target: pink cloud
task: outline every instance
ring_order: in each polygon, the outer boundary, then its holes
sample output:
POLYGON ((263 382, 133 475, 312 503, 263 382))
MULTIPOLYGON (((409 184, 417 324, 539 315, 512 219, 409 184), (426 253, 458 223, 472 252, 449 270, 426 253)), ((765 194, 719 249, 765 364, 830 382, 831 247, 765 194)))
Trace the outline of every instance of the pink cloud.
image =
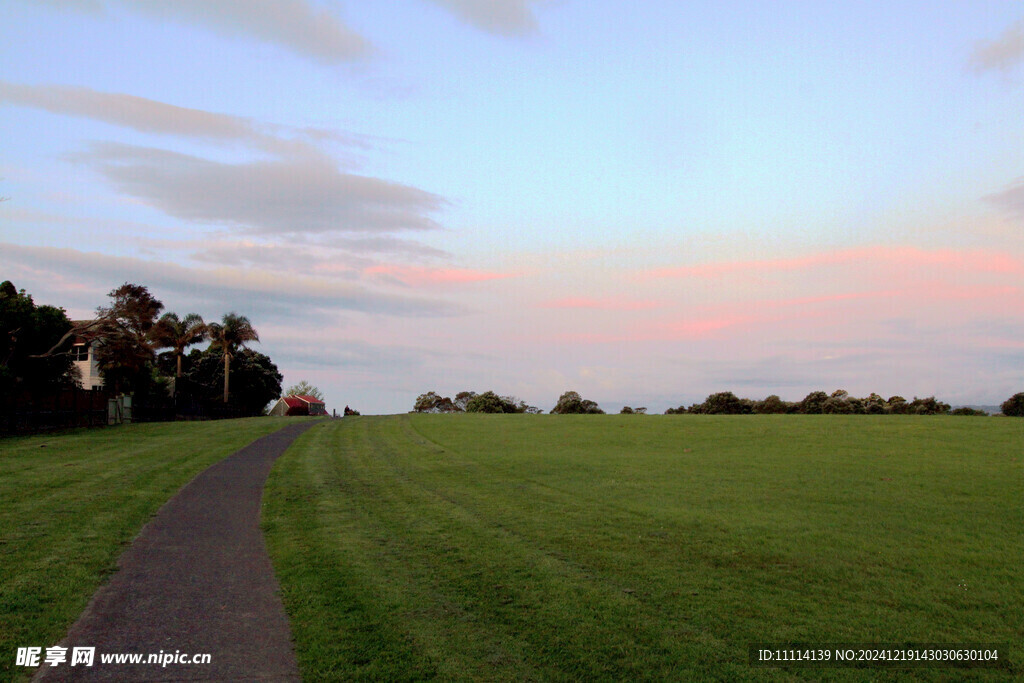
MULTIPOLYGON (((746 301, 730 306, 744 310, 762 310, 771 308, 804 307, 814 306, 820 304, 834 304, 839 302, 881 298, 890 299, 907 294, 906 290, 873 290, 875 291, 852 292, 818 296, 754 300, 746 301)), ((712 309, 721 312, 726 306, 717 306, 712 309)))
MULTIPOLYGON (((799 322, 816 321, 814 325, 834 329, 852 315, 862 319, 864 311, 856 313, 847 306, 838 309, 839 304, 885 299, 906 302, 921 292, 905 290, 874 290, 868 291, 804 297, 752 300, 702 307, 692 311, 635 327, 625 333, 575 333, 556 335, 553 341, 569 343, 598 344, 628 342, 689 341, 719 338, 722 332, 756 328, 763 331, 781 324, 790 328, 799 322)), ((938 286, 924 291, 929 300, 940 301, 948 294, 968 298, 992 296, 998 293, 1005 293, 1006 288, 982 287, 947 289, 938 286)))
POLYGON ((363 270, 364 275, 378 276, 396 281, 408 286, 429 286, 472 283, 513 277, 517 277, 519 273, 507 273, 455 268, 435 268, 392 265, 379 265, 368 267, 363 270))
POLYGON ((746 315, 714 315, 707 317, 689 317, 660 322, 635 328, 631 332, 621 333, 575 333, 555 335, 553 340, 560 343, 605 344, 609 343, 696 340, 714 337, 718 332, 730 328, 773 322, 782 319, 778 316, 746 315))
MULTIPOLYGON (((822 295, 752 299, 697 306, 639 324, 605 319, 602 329, 557 333, 551 336, 532 340, 576 344, 604 344, 654 342, 699 341, 740 338, 753 334, 763 340, 802 335, 846 336, 869 333, 880 319, 895 317, 928 320, 968 308, 978 315, 1024 314, 1024 289, 1013 285, 957 284, 942 281, 898 278, 893 288, 831 293, 822 295)), ((548 302, 543 306, 553 308, 575 308, 618 311, 607 304, 623 303, 616 299, 567 298, 548 302)), ((963 263, 947 254, 929 254, 931 263, 963 263)), ((996 268, 1006 269, 1007 263, 996 260, 996 268)), ((979 259, 976 263, 990 263, 979 259)))
POLYGON ((618 297, 604 298, 573 297, 550 300, 538 305, 542 308, 575 309, 613 310, 621 311, 642 310, 647 310, 662 307, 664 302, 653 300, 635 300, 618 297))
POLYGON ((664 332, 664 336, 658 335, 661 339, 693 339, 707 337, 720 330, 751 324, 766 322, 768 318, 757 315, 735 315, 700 319, 689 319, 661 325, 660 327, 664 332))
POLYGON ((876 246, 835 251, 790 258, 721 262, 671 268, 654 269, 640 273, 642 279, 657 278, 712 278, 739 273, 754 273, 809 270, 829 266, 863 263, 891 264, 903 267, 910 266, 930 266, 1008 274, 1024 274, 1024 263, 1008 254, 985 250, 969 250, 959 251, 950 249, 926 250, 914 247, 894 247, 876 246))

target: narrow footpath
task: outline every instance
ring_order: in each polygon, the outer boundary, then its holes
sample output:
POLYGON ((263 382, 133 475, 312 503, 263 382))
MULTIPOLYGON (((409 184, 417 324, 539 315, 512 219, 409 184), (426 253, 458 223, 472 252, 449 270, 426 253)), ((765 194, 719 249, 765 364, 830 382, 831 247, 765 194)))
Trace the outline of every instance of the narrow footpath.
POLYGON ((288 622, 279 594, 279 589, 259 525, 263 487, 274 462, 300 434, 317 423, 301 421, 259 439, 198 475, 161 508, 120 558, 118 571, 98 590, 61 645, 68 648, 66 662, 52 667, 45 664, 37 671, 36 681, 299 681, 288 622), (177 656, 210 654, 209 664, 101 664, 101 654, 129 654, 177 656), (94 665, 70 664, 74 647, 95 647, 94 665))

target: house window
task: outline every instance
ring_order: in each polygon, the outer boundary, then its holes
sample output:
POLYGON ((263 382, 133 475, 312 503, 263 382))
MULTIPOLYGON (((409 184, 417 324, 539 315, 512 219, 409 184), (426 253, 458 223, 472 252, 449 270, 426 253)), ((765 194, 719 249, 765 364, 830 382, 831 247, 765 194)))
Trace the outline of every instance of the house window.
POLYGON ((88 361, 88 345, 84 344, 76 344, 70 349, 70 354, 73 361, 88 361))

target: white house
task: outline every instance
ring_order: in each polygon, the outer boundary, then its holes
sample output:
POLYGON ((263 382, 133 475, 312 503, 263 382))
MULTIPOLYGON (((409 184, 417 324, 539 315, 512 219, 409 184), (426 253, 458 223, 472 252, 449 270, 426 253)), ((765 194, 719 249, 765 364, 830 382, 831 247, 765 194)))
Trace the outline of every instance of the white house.
MULTIPOLYGON (((104 385, 103 379, 99 371, 95 355, 95 350, 98 343, 95 337, 87 335, 79 335, 74 338, 73 344, 70 350, 70 354, 75 366, 80 371, 81 386, 86 389, 101 389, 104 385)), ((82 327, 92 321, 71 321, 75 327, 82 327)))

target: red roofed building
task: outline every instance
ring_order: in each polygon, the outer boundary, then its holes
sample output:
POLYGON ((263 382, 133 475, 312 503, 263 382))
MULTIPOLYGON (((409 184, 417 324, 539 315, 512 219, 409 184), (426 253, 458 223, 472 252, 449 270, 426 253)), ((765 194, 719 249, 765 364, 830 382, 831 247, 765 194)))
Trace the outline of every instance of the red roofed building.
POLYGON ((269 415, 280 416, 307 415, 327 415, 326 407, 323 401, 314 397, 306 395, 291 395, 280 398, 270 411, 269 415))

